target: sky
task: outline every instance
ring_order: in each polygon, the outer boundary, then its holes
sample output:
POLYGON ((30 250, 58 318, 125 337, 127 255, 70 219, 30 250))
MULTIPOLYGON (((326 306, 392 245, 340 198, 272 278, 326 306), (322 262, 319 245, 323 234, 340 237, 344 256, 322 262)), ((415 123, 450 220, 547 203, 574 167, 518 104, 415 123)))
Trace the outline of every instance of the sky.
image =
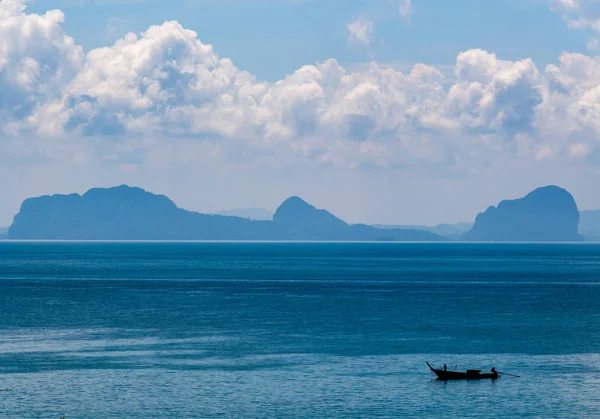
POLYGON ((169 196, 182 208, 205 212, 244 207, 275 209, 286 198, 294 194, 351 222, 398 224, 430 224, 472 221, 478 213, 504 199, 520 197, 537 187, 555 183, 571 191, 581 209, 600 208, 600 99, 600 0, 195 0, 0 0, 0 226, 10 224, 24 198, 47 194, 84 192, 89 188, 130 184, 169 196))

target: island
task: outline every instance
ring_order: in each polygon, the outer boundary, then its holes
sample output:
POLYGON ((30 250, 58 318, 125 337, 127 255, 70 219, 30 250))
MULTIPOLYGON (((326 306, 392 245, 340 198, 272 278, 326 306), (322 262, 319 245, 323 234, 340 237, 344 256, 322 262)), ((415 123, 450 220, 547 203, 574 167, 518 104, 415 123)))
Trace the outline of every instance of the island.
POLYGON ((24 201, 9 230, 9 238, 21 240, 259 240, 290 241, 443 241, 444 237, 430 232, 412 229, 380 229, 366 225, 350 225, 327 211, 316 208, 298 197, 292 197, 283 202, 273 216, 273 220, 255 220, 232 216, 202 214, 180 208, 166 196, 153 194, 140 188, 123 185, 112 188, 94 188, 83 194, 58 195, 35 197, 24 201))
POLYGON ((506 200, 499 203, 497 207, 491 206, 484 212, 478 215, 471 230, 462 236, 462 240, 469 241, 520 242, 583 242, 583 237, 578 234, 579 212, 573 196, 566 190, 557 186, 551 185, 537 189, 520 199, 506 200))

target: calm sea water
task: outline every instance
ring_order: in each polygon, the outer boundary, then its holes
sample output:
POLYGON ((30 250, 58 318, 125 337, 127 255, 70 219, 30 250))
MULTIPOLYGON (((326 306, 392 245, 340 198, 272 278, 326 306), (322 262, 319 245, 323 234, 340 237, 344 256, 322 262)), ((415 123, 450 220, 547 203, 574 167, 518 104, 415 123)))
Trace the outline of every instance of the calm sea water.
POLYGON ((423 244, 129 243, 14 243, 0 242, 0 390, 0 418, 66 418, 335 417, 599 417, 600 407, 600 245, 423 244), (428 370, 425 361, 438 365, 497 370, 520 374, 521 378, 504 377, 496 381, 438 383, 428 370))

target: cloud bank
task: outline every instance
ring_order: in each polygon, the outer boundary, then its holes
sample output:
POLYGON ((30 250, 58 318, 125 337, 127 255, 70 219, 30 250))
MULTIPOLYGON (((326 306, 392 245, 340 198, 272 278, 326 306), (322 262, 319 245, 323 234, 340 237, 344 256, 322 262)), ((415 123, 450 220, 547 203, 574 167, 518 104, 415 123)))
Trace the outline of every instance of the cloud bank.
MULTIPOLYGON (((0 83, 3 92, 0 119, 6 135, 53 139, 69 137, 85 143, 88 137, 108 138, 166 138, 174 142, 183 137, 216 144, 223 156, 244 148, 269 153, 290 153, 318 162, 337 165, 386 167, 423 161, 451 165, 468 158, 470 165, 480 156, 485 163, 493 153, 506 153, 538 159, 586 157, 597 148, 600 125, 600 60, 578 54, 562 54, 558 64, 539 70, 532 60, 508 61, 482 50, 468 50, 457 55, 454 78, 447 78, 434 67, 418 64, 407 74, 373 63, 363 71, 349 71, 333 60, 303 67, 275 83, 262 82, 215 53, 210 45, 203 44, 195 33, 172 21, 157 25, 138 35, 131 33, 108 47, 95 49, 84 56, 81 48, 63 31, 63 13, 53 10, 42 16, 26 13, 20 0, 3 0, 0 5, 0 83)), ((368 43, 369 30, 356 30, 356 40, 368 43)))

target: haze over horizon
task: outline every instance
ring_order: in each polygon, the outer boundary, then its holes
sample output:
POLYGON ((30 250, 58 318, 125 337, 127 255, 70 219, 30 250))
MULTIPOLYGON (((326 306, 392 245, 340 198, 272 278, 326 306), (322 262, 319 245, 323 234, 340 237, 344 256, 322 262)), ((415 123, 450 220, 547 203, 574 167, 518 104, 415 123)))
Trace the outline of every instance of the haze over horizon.
POLYGON ((600 194, 591 193, 600 179, 600 95, 597 88, 600 83, 600 8, 594 0, 509 0, 493 4, 472 0, 458 3, 429 0, 357 1, 304 1, 250 0, 245 2, 212 0, 159 2, 152 0, 41 1, 0 0, 0 120, 3 139, 0 148, 0 227, 10 225, 23 199, 39 195, 81 193, 91 188, 129 184, 170 197, 179 207, 207 214, 237 208, 275 208, 293 194, 351 223, 428 225, 473 221, 477 214, 502 200, 521 197, 537 187, 554 184, 571 191, 580 210, 600 208, 600 194))

